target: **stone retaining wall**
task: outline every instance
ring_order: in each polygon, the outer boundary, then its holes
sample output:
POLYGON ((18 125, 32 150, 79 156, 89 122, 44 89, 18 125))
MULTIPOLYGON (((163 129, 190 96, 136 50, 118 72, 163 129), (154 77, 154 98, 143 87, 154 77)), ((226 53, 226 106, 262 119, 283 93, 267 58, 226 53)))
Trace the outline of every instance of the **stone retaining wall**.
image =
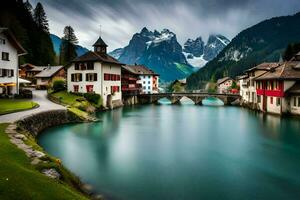
POLYGON ((67 110, 57 110, 47 111, 31 115, 23 118, 18 121, 17 120, 17 125, 35 136, 37 136, 39 133, 47 128, 63 124, 69 123, 82 122, 83 120, 81 119, 73 113, 67 110))

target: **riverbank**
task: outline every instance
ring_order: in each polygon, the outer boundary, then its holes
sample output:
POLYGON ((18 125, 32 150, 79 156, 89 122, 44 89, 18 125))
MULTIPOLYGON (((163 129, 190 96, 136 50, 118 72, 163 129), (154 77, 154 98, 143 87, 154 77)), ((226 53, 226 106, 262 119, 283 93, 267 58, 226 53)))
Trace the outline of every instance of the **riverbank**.
POLYGON ((11 142, 12 140, 11 134, 15 133, 13 129, 15 125, 5 124, 0 124, 0 159, 1 163, 0 168, 0 199, 4 200, 15 199, 37 199, 44 200, 62 199, 69 200, 74 199, 85 200, 89 197, 73 188, 76 182, 79 183, 79 180, 62 166, 54 161, 55 159, 42 152, 41 148, 37 145, 32 137, 24 132, 15 134, 15 142, 17 142, 21 145, 39 150, 30 151, 32 155, 35 154, 41 157, 41 162, 34 164, 32 163, 32 159, 27 156, 23 151, 11 142), (46 169, 54 169, 60 172, 62 176, 58 179, 49 178, 42 173, 50 172, 46 169), (7 132, 10 132, 8 136, 7 132))

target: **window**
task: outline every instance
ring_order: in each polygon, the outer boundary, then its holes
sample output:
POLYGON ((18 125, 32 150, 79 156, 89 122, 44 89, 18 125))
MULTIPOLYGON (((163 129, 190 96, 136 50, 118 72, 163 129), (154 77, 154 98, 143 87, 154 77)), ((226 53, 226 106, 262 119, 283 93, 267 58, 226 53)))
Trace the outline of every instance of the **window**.
POLYGON ((87 70, 94 70, 94 63, 92 62, 88 62, 87 65, 87 70))
POLYGON ((150 76, 147 77, 150 79, 150 76))
POLYGON ((86 81, 91 82, 97 81, 97 73, 87 73, 86 76, 86 81))
POLYGON ((148 81, 148 84, 150 84, 150 81, 148 81))
POLYGON ((8 73, 8 70, 6 69, 0 69, 0 77, 6 77, 8 73))
POLYGON ((280 106, 281 100, 280 98, 276 98, 276 106, 280 106))
POLYGON ((11 70, 7 70, 8 73, 8 77, 13 77, 14 75, 14 70, 12 68, 11 70))
POLYGON ((79 70, 79 63, 75 63, 75 70, 79 70))
POLYGON ((261 96, 259 95, 257 95, 257 103, 261 103, 261 96))
POLYGON ((93 85, 86 85, 86 90, 88 93, 93 92, 93 85))
POLYGON ((144 84, 147 82, 143 81, 143 85, 144 84))
POLYGON ((300 107, 300 97, 298 97, 298 107, 300 107))
POLYGON ((0 44, 4 44, 3 45, 5 44, 5 39, 1 38, 0 39, 0 44))
POLYGON ((146 88, 146 86, 143 86, 144 91, 146 88))
POLYGON ((2 60, 9 61, 9 53, 5 52, 2 52, 2 60))
POLYGON ((111 74, 105 73, 104 76, 104 80, 106 81, 110 81, 108 80, 113 81, 120 81, 121 80, 121 76, 116 74, 111 74))
POLYGON ((105 82, 106 81, 110 80, 110 74, 106 74, 105 72, 104 77, 105 82))
POLYGON ((82 80, 82 74, 80 73, 74 73, 76 74, 71 74, 71 82, 81 82, 82 80))
POLYGON ((273 104, 273 97, 270 97, 270 104, 273 104))
POLYGON ((112 93, 119 92, 119 86, 111 86, 111 91, 112 93))
POLYGON ((150 90, 150 86, 148 86, 149 91, 150 90))
POLYGON ((86 64, 82 63, 81 65, 80 63, 80 70, 86 70, 87 68, 86 64))
POLYGON ((73 85, 74 92, 79 92, 79 85, 73 85))

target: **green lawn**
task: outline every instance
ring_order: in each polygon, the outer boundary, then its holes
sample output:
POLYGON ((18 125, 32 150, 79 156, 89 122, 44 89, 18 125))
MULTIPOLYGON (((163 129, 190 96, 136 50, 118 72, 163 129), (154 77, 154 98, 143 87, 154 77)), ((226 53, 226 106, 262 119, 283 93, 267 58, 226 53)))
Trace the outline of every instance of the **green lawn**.
POLYGON ((37 103, 31 101, 23 100, 5 99, 0 99, 0 115, 16 112, 26 110, 31 109, 38 105, 37 103))
POLYGON ((56 93, 50 94, 53 96, 58 99, 60 99, 61 103, 66 104, 71 106, 77 102, 76 99, 82 98, 84 98, 77 95, 69 93, 65 91, 61 91, 56 93))
POLYGON ((86 199, 86 198, 70 187, 64 183, 60 181, 53 180, 47 177, 42 174, 30 164, 30 160, 26 157, 25 153, 10 142, 7 135, 4 131, 8 124, 0 124, 0 200, 7 200, 12 199, 16 200, 33 199, 45 200, 64 199, 86 199))

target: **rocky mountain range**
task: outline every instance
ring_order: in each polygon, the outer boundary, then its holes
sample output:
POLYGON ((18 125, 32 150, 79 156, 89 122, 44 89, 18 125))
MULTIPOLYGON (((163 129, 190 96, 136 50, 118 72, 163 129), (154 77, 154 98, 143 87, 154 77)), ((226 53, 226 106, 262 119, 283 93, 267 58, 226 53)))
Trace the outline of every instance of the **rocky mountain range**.
POLYGON ((204 42, 201 37, 196 38, 195 40, 191 39, 188 39, 184 44, 183 52, 186 57, 186 58, 189 63, 190 64, 195 67, 202 67, 209 61, 216 57, 230 42, 230 40, 226 38, 226 37, 219 34, 217 35, 210 35, 206 44, 204 42))
POLYGON ((184 48, 177 42, 176 34, 167 29, 165 29, 160 32, 156 30, 150 31, 145 27, 138 33, 134 34, 128 45, 123 48, 119 48, 109 53, 120 61, 127 64, 143 64, 160 74, 162 81, 171 81, 177 79, 181 79, 186 77, 196 70, 203 65, 219 53, 230 41, 223 36, 219 35, 210 35, 206 46, 200 37, 195 40, 190 39, 185 43, 184 48), (201 59, 202 64, 197 61, 201 59))

